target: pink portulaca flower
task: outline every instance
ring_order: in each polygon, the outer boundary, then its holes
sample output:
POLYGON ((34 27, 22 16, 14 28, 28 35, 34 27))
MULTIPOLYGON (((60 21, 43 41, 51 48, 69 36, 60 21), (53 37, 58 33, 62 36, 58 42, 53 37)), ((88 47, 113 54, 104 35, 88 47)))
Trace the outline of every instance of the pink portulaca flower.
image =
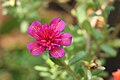
POLYGON ((65 52, 63 48, 60 48, 60 46, 69 46, 71 44, 72 40, 72 35, 69 33, 61 33, 61 32, 65 27, 65 22, 63 21, 59 18, 54 18, 50 23, 50 25, 46 24, 42 25, 40 22, 36 21, 31 24, 28 29, 28 33, 37 40, 35 41, 37 42, 30 42, 27 46, 27 47, 30 51, 32 55, 36 55, 35 56, 43 53, 46 49, 46 47, 49 51, 49 53, 52 57, 59 58, 63 57, 65 54, 65 52))

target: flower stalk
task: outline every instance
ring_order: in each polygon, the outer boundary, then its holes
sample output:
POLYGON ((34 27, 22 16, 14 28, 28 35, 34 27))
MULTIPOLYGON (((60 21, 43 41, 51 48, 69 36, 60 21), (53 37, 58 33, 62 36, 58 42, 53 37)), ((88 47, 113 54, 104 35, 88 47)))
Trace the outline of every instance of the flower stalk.
POLYGON ((77 76, 76 75, 71 69, 69 66, 70 65, 68 65, 64 62, 63 61, 64 66, 63 66, 67 72, 69 74, 70 74, 73 79, 73 80, 77 80, 77 76))
POLYGON ((69 65, 66 64, 64 60, 52 57, 50 57, 50 60, 57 65, 61 66, 65 71, 66 69, 66 72, 74 79, 72 80, 77 80, 77 76, 76 75, 72 70, 69 65))

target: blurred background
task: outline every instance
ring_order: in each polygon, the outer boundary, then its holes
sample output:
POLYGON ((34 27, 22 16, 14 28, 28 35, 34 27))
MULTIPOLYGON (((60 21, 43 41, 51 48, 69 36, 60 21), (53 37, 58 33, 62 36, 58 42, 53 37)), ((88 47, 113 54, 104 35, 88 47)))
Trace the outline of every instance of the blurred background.
MULTIPOLYGON (((72 58, 74 53, 75 54, 81 51, 86 51, 91 53, 89 54, 93 54, 97 58, 101 65, 105 66, 106 68, 103 74, 104 75, 98 75, 106 80, 108 80, 112 79, 111 73, 117 69, 118 68, 120 68, 120 0, 0 0, 0 80, 70 80, 72 79, 67 79, 65 78, 69 75, 65 72, 58 71, 60 68, 53 63, 49 60, 47 55, 46 52, 44 54, 37 56, 32 56, 28 50, 27 51, 26 46, 30 41, 34 41, 34 39, 28 35, 27 30, 29 25, 34 21, 39 21, 43 24, 45 23, 49 23, 52 18, 59 17, 65 21, 66 23, 66 27, 64 31, 66 32, 70 32, 73 36, 73 43, 68 47, 63 47, 65 48, 67 53, 64 60, 68 60, 72 58), (89 24, 91 25, 89 28, 89 24)), ((95 80, 103 80, 101 79, 92 79, 95 80)))

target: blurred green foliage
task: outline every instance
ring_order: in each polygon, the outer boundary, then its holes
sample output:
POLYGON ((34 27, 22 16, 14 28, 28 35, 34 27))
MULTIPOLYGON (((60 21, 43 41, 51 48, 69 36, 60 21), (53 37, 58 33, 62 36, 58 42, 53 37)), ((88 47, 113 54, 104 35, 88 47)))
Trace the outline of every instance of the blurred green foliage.
MULTIPOLYGON (((72 34, 73 38, 71 46, 67 47, 64 47, 66 51, 65 57, 64 57, 60 59, 49 58, 48 52, 47 51, 41 55, 37 56, 32 56, 26 48, 20 49, 13 49, 12 51, 2 50, 1 52, 2 58, 0 61, 0 80, 3 80, 1 76, 1 74, 5 74, 5 78, 6 77, 10 76, 10 78, 4 80, 72 80, 72 77, 66 72, 64 68, 65 64, 61 62, 61 60, 66 62, 72 71, 75 72, 76 76, 77 76, 78 80, 102 80, 104 79, 102 78, 107 76, 107 74, 104 70, 105 57, 106 58, 110 57, 114 57, 118 54, 114 48, 120 47, 120 40, 116 39, 112 40, 109 30, 111 29, 109 27, 108 29, 107 18, 108 16, 110 11, 114 9, 113 5, 108 5, 103 8, 102 9, 102 5, 103 5, 109 1, 103 0, 76 0, 76 8, 71 9, 71 15, 73 16, 77 19, 78 23, 76 25, 70 24, 72 23, 67 23, 65 30, 65 32, 69 32, 72 34), (91 24, 92 19, 95 19, 92 17, 98 17, 96 18, 102 17, 103 19, 102 31, 101 28, 97 28, 91 24), (97 12, 98 10, 102 11, 98 14, 97 12), (87 11, 90 9, 92 13, 87 11)), ((0 35, 4 35, 4 33, 9 34, 11 30, 18 29, 23 33, 26 34, 27 30, 28 27, 31 22, 36 20, 41 21, 44 23, 49 21, 50 20, 43 19, 42 15, 39 14, 38 11, 39 8, 42 7, 45 2, 44 0, 6 0, 8 1, 4 1, 0 4, 4 7, 3 14, 3 15, 10 14, 12 15, 12 18, 8 19, 8 21, 4 23, 0 30, 0 35)))

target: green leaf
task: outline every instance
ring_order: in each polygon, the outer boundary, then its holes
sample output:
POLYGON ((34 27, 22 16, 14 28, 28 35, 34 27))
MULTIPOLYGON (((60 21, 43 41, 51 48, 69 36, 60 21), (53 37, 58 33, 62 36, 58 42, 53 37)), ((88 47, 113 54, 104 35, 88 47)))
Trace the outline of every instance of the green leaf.
POLYGON ((106 44, 102 44, 100 47, 105 53, 112 57, 115 57, 117 54, 116 50, 113 49, 113 48, 106 44))
POLYGON ((120 39, 113 39, 115 40, 111 40, 107 43, 109 44, 113 47, 118 48, 120 48, 120 39))
POLYGON ((75 71, 74 69, 75 72, 80 74, 81 77, 83 77, 85 73, 84 72, 85 67, 83 65, 82 63, 81 65, 82 61, 81 63, 75 66, 75 71))
POLYGON ((87 70, 87 80, 91 80, 92 75, 90 70, 87 70))
POLYGON ((50 73, 46 72, 40 72, 39 75, 43 77, 50 77, 52 75, 50 73))
POLYGON ((102 38, 103 38, 102 32, 99 31, 95 29, 92 29, 92 34, 95 39, 100 40, 102 38))
POLYGON ((84 51, 82 51, 74 55, 72 59, 70 59, 68 64, 71 65, 77 62, 83 58, 86 54, 84 51))
POLYGON ((60 66, 63 66, 63 61, 62 63, 61 59, 50 57, 50 60, 54 63, 60 66))
POLYGON ((81 24, 86 18, 86 10, 85 6, 81 5, 83 6, 78 6, 77 10, 77 14, 78 22, 81 24))
POLYGON ((93 2, 97 3, 99 1, 97 0, 93 0, 93 2))
POLYGON ((86 30, 88 34, 92 34, 92 28, 90 22, 87 20, 85 20, 82 24, 82 28, 86 30))
POLYGON ((105 18, 107 18, 110 12, 110 11, 116 9, 114 7, 110 5, 111 6, 107 6, 104 11, 103 13, 105 18))
POLYGON ((92 79, 90 80, 104 80, 101 78, 96 76, 92 76, 92 79))
POLYGON ((92 73, 94 75, 98 75, 104 71, 100 70, 96 69, 98 70, 93 70, 92 73))
POLYGON ((49 71, 49 68, 45 66, 35 66, 34 69, 38 71, 49 71))
POLYGON ((90 17, 99 16, 101 16, 95 13, 93 13, 89 15, 90 17))
POLYGON ((29 23, 27 22, 29 21, 22 21, 20 26, 20 30, 21 32, 26 33, 28 28, 29 23))

